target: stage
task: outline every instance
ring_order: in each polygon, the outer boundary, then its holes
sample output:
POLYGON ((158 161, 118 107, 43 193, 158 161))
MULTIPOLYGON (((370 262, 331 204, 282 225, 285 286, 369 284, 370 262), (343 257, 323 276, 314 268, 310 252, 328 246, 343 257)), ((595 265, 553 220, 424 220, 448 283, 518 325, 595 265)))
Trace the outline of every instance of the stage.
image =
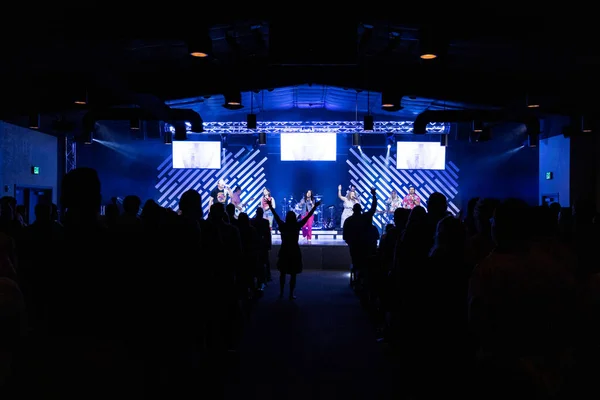
MULTIPOLYGON (((340 270, 349 271, 351 262, 348 248, 342 237, 342 232, 333 230, 313 230, 313 238, 310 244, 300 235, 299 242, 303 259, 304 268, 315 270, 340 270)), ((277 231, 273 232, 272 239, 273 246, 270 254, 272 269, 276 269, 277 257, 281 242, 281 238, 277 231)))

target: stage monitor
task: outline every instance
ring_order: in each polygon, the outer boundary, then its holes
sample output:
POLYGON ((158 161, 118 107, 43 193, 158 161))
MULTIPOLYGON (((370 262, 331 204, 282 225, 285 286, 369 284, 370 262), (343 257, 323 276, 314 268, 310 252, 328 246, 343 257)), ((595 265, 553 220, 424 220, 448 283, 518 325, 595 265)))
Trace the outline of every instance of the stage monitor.
POLYGON ((420 170, 445 170, 446 146, 441 146, 439 142, 405 142, 397 141, 397 162, 396 169, 420 170))
POLYGON ((336 150, 337 142, 335 133, 327 132, 325 133, 282 133, 280 137, 281 149, 280 147, 281 161, 336 161, 336 150))
POLYGON ((221 141, 173 141, 172 146, 172 150, 173 168, 206 169, 221 169, 221 141))

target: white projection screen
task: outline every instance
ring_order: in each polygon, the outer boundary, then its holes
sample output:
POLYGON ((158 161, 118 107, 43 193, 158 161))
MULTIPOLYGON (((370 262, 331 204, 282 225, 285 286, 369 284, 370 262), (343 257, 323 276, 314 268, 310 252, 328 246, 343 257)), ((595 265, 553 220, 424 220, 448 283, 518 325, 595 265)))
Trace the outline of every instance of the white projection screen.
POLYGON ((206 169, 221 169, 221 141, 172 141, 172 150, 173 168, 206 169))
POLYGON ((332 132, 324 133, 282 133, 280 137, 281 149, 280 147, 281 161, 336 161, 336 153, 337 143, 336 134, 332 132))
POLYGON ((397 141, 397 169, 418 170, 444 170, 446 162, 446 146, 441 146, 439 142, 403 142, 397 141))

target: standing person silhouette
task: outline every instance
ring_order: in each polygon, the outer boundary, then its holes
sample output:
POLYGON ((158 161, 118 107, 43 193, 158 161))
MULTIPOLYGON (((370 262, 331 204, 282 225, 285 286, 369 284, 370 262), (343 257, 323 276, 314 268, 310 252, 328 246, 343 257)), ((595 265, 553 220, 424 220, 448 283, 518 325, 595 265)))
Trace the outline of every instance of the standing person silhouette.
POLYGON ((278 260, 277 267, 280 272, 280 299, 284 294, 286 274, 290 274, 290 288, 289 299, 292 300, 296 299, 294 292, 296 285, 296 278, 297 274, 301 273, 303 268, 302 261, 302 256, 299 244, 299 231, 313 215, 316 209, 321 203, 320 201, 315 202, 309 212, 299 221, 294 211, 287 211, 285 222, 280 218, 273 206, 270 200, 267 203, 270 210, 271 210, 278 225, 281 236, 281 246, 278 255, 278 260))

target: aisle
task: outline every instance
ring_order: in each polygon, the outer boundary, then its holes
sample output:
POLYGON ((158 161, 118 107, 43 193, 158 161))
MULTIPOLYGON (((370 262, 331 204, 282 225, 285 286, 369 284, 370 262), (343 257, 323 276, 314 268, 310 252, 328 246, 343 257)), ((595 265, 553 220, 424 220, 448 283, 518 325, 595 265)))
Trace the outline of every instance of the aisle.
POLYGON ((227 398, 264 399, 375 399, 399 398, 390 392, 391 380, 398 381, 398 373, 389 366, 381 344, 376 342, 375 333, 356 297, 350 289, 347 273, 336 271, 306 271, 298 277, 297 300, 291 301, 286 297, 280 301, 278 297, 278 273, 274 272, 274 280, 259 303, 245 334, 240 354, 240 374, 238 384, 229 386, 227 398))

